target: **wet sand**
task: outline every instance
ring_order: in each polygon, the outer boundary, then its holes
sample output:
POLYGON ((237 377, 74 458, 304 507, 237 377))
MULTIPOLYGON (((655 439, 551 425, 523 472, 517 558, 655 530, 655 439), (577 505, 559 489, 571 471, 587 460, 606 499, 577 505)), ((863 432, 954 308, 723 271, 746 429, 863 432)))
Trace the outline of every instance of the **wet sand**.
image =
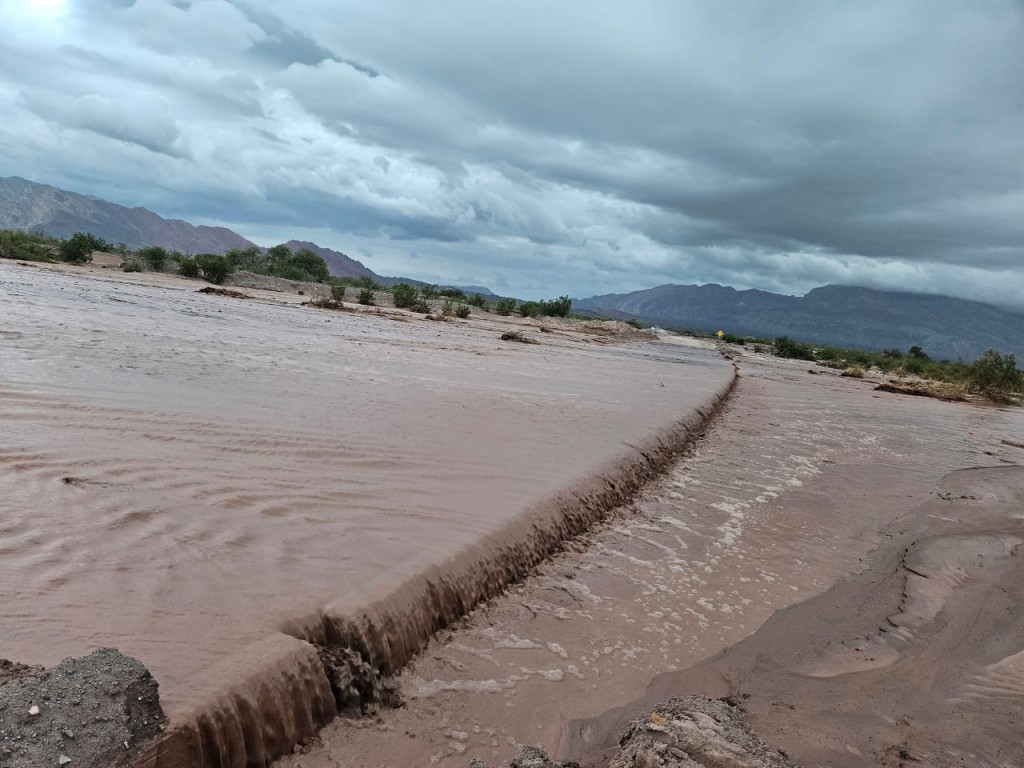
POLYGON ((284 767, 467 765, 471 757, 493 764, 513 756, 521 743, 541 746, 556 758, 603 766, 628 721, 671 695, 744 696, 758 735, 808 765, 898 765, 916 755, 922 765, 1016 765, 1024 758, 1019 745, 1023 600, 1019 542, 1022 538, 1021 450, 1013 445, 1024 431, 1022 410, 949 403, 872 391, 873 383, 827 374, 808 376, 807 365, 747 357, 741 361, 742 379, 723 416, 692 453, 615 518, 542 566, 536 574, 438 637, 398 678, 405 706, 369 720, 339 720, 325 729, 307 754, 282 759, 284 767))
MULTIPOLYGON (((543 343, 526 346, 498 341, 506 322, 484 319, 439 324, 401 313, 340 313, 298 306, 298 297, 249 291, 254 302, 195 293, 204 284, 167 277, 0 263, 3 324, 0 330, 0 606, 0 657, 45 666, 112 645, 144 662, 157 679, 171 721, 187 716, 198 704, 283 659, 303 670, 313 663, 301 638, 322 631, 323 616, 364 618, 370 605, 391 621, 429 575, 452 570, 482 555, 481 542, 531 534, 565 505, 602 492, 609 468, 638 467, 671 427, 692 423, 732 381, 733 367, 712 349, 650 342, 616 343, 587 332, 530 330, 543 343)), ((281 683, 323 691, 322 672, 281 683)), ((301 715, 314 721, 331 713, 329 705, 301 715)), ((410 638, 397 656, 416 650, 410 638)), ((305 696, 288 688, 283 700, 305 696)))

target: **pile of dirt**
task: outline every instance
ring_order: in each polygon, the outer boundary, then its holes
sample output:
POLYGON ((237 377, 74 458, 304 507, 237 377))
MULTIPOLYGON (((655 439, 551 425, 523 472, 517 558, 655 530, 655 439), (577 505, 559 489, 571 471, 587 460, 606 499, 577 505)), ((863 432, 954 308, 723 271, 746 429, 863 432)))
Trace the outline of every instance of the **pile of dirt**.
MULTIPOLYGON (((609 768, 799 768, 786 755, 762 742, 743 720, 743 711, 729 700, 710 699, 698 696, 688 696, 671 699, 653 709, 649 715, 634 720, 620 741, 620 750, 609 763, 609 768)), ((501 768, 579 768, 577 762, 552 762, 545 753, 533 747, 524 747, 513 760, 501 768)), ((487 768, 483 762, 473 761, 470 768, 487 768)))
POLYGON ((165 718, 159 702, 158 685, 142 663, 107 647, 82 658, 67 659, 49 671, 11 665, 19 674, 0 685, 0 764, 8 768, 39 768, 43 766, 68 766, 72 768, 112 768, 127 765, 138 747, 162 732, 165 718))

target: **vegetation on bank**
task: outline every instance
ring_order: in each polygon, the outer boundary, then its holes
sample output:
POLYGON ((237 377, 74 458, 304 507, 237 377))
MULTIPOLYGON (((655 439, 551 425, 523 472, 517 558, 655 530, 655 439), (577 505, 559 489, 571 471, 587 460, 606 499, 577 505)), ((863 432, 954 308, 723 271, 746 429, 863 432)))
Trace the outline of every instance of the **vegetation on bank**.
POLYGON ((879 352, 798 342, 785 336, 774 339, 731 339, 727 333, 722 340, 743 344, 760 344, 770 348, 773 354, 779 357, 810 361, 829 368, 840 369, 846 376, 861 378, 872 369, 898 378, 911 377, 947 385, 943 393, 970 392, 982 395, 997 402, 1008 402, 1015 396, 1024 395, 1024 372, 1018 369, 1015 355, 989 349, 972 362, 940 360, 933 359, 919 346, 912 346, 905 352, 894 347, 879 352))

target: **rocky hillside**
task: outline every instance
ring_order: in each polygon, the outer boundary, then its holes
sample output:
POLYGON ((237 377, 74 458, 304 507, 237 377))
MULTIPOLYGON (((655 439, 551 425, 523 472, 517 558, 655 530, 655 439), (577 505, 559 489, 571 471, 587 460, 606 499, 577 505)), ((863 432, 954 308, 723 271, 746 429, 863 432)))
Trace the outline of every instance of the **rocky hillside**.
POLYGON ((801 298, 756 290, 741 290, 713 285, 667 285, 626 294, 611 294, 574 301, 573 310, 620 318, 630 317, 663 326, 714 331, 720 329, 740 335, 775 337, 785 335, 804 341, 879 350, 894 347, 905 350, 917 344, 935 358, 972 360, 989 347, 1016 354, 1018 361, 1024 364, 1024 315, 981 303, 934 295, 890 292, 854 287, 832 285, 814 289, 801 298))
POLYGON ((222 253, 230 249, 251 247, 253 243, 229 229, 220 227, 194 226, 184 221, 164 218, 144 208, 129 208, 92 197, 29 181, 16 177, 0 178, 0 228, 36 230, 64 239, 77 232, 89 232, 112 243, 124 243, 132 248, 155 245, 188 253, 222 253))

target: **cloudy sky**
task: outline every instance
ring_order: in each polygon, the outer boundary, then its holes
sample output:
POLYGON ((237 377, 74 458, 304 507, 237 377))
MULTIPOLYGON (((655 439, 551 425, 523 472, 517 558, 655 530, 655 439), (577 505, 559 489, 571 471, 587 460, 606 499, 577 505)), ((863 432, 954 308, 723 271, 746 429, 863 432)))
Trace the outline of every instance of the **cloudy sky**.
POLYGON ((265 245, 300 236, 342 250, 381 273, 489 287, 525 297, 621 292, 666 283, 717 283, 795 293, 829 282, 947 293, 1024 308, 1024 2, 1009 0, 948 3, 929 0, 662 2, 587 0, 492 2, 480 0, 0 0, 0 176, 17 175, 200 223, 222 223, 265 245))

